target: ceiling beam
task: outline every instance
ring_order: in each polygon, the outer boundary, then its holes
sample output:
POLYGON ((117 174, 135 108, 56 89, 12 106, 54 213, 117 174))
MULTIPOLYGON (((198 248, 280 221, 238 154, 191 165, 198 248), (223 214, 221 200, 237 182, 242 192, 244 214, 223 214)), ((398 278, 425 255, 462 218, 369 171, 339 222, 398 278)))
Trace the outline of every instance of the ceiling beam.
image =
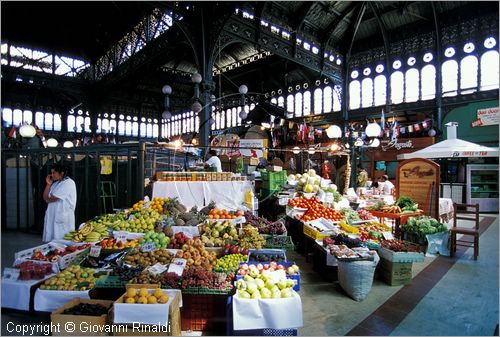
MULTIPOLYGON (((386 15, 395 13, 399 12, 400 16, 402 14, 405 9, 407 12, 407 7, 417 3, 417 1, 414 1, 410 2, 405 2, 405 8, 400 7, 396 6, 396 9, 394 5, 385 10, 381 11, 378 11, 378 16, 381 18, 386 15)), ((377 19, 376 15, 372 12, 370 16, 366 17, 365 18, 364 23, 369 22, 377 19)), ((375 5, 375 3, 373 7, 377 6, 375 5)))
POLYGON ((349 46, 346 53, 345 52, 346 58, 346 63, 348 63, 350 58, 351 53, 357 31, 360 25, 367 6, 367 2, 363 1, 360 6, 357 12, 356 19, 351 29, 348 41, 350 41, 349 46))
POLYGON ((326 47, 330 41, 333 36, 333 34, 336 29, 340 23, 340 22, 345 21, 349 23, 352 22, 346 17, 354 10, 359 6, 359 3, 355 2, 351 2, 340 14, 339 16, 338 16, 325 28, 324 33, 322 39, 322 44, 326 47))
POLYGON ((300 7, 296 13, 296 16, 295 23, 292 27, 292 31, 299 33, 306 18, 310 11, 314 6, 316 2, 312 1, 305 1, 300 7))

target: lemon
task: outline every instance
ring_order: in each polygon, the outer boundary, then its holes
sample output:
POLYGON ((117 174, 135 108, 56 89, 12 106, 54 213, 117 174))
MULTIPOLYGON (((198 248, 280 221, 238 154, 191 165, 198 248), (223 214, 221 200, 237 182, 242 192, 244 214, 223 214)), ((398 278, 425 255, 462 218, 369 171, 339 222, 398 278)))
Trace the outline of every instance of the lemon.
POLYGON ((131 298, 135 297, 137 293, 136 294, 136 289, 132 288, 129 288, 126 293, 127 298, 128 297, 132 297, 131 298))
POLYGON ((146 297, 142 296, 138 299, 137 303, 142 304, 146 304, 148 303, 148 299, 146 297))
POLYGON ((132 297, 127 297, 126 302, 126 303, 133 304, 135 303, 135 299, 132 297))
POLYGON ((168 295, 164 294, 159 298, 159 303, 160 303, 164 304, 168 302, 169 298, 168 295))
POLYGON ((157 288, 154 293, 154 295, 156 298, 160 298, 163 294, 162 290, 159 288, 157 288))
POLYGON ((149 296, 148 299, 148 303, 151 304, 157 304, 157 298, 154 296, 149 296))
POLYGON ((139 292, 139 296, 142 296, 147 297, 149 294, 148 290, 146 289, 148 288, 141 288, 139 292))

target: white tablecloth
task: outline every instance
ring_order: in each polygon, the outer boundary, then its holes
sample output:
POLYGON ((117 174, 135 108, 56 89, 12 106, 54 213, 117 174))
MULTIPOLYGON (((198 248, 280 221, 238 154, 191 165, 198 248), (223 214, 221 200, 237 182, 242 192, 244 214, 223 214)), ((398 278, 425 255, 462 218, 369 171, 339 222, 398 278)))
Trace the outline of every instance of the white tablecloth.
POLYGON ((334 267, 338 266, 338 261, 335 256, 331 254, 329 250, 324 247, 321 240, 315 240, 316 244, 322 249, 325 251, 326 255, 326 265, 329 266, 334 266, 334 267))
POLYGON ((439 198, 439 217, 441 221, 445 222, 449 222, 453 217, 454 210, 453 207, 453 200, 448 198, 439 198))
POLYGON ((244 201, 246 191, 253 188, 251 181, 222 181, 212 182, 203 181, 199 182, 154 182, 152 197, 167 197, 172 198, 177 197, 182 204, 189 208, 195 206, 202 207, 207 205, 212 201, 216 202, 217 207, 230 210, 234 210, 239 209, 244 201))
POLYGON ((58 308, 64 305, 73 299, 77 298, 86 299, 90 299, 89 291, 69 291, 47 290, 37 289, 35 293, 34 303, 34 307, 35 311, 52 312, 58 308))
POLYGON ((29 307, 31 292, 31 287, 54 275, 50 275, 45 278, 38 280, 28 280, 24 281, 20 280, 10 280, 2 279, 2 288, 1 304, 2 308, 7 308, 28 311, 29 307))

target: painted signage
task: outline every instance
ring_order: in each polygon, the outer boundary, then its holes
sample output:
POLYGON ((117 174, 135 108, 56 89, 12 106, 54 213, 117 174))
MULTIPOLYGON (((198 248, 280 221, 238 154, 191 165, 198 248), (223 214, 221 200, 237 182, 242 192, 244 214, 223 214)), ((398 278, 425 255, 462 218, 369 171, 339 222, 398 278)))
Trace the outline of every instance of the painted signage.
POLYGON ((495 107, 491 108, 481 109, 477 110, 477 119, 471 123, 472 128, 473 127, 477 127, 494 125, 498 125, 499 123, 499 107, 495 107))

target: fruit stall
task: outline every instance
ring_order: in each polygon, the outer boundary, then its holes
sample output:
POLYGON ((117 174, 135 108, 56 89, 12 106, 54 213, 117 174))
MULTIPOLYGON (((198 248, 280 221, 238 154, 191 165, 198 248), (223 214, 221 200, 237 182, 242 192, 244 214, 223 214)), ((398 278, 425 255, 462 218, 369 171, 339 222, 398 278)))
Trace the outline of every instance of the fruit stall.
MULTIPOLYGON (((300 266, 287 258, 287 251, 296 250, 314 261, 314 270, 337 281, 352 299, 360 302, 369 294, 376 271, 390 286, 411 283, 412 264, 423 261, 426 236, 447 231, 447 226, 421 213, 411 199, 402 196, 390 204, 380 200, 370 206, 355 208, 348 195, 337 193, 336 186, 309 171, 306 178, 294 176, 283 182, 280 193, 286 196, 286 218, 272 222, 243 207, 224 208, 216 200, 187 207, 180 198, 158 197, 138 201, 128 209, 90 219, 65 235, 63 239, 16 253, 12 267, 5 271, 2 286, 2 308, 51 313, 53 322, 70 321, 98 322, 107 329, 129 327, 135 322, 159 335, 175 335, 184 330, 234 335, 296 335, 303 324, 300 266), (401 224, 402 237, 396 237, 395 225, 388 213, 403 217, 407 220, 401 224), (166 332, 156 325, 169 327, 166 332)), ((104 331, 110 335, 127 335, 122 331, 104 331)))

